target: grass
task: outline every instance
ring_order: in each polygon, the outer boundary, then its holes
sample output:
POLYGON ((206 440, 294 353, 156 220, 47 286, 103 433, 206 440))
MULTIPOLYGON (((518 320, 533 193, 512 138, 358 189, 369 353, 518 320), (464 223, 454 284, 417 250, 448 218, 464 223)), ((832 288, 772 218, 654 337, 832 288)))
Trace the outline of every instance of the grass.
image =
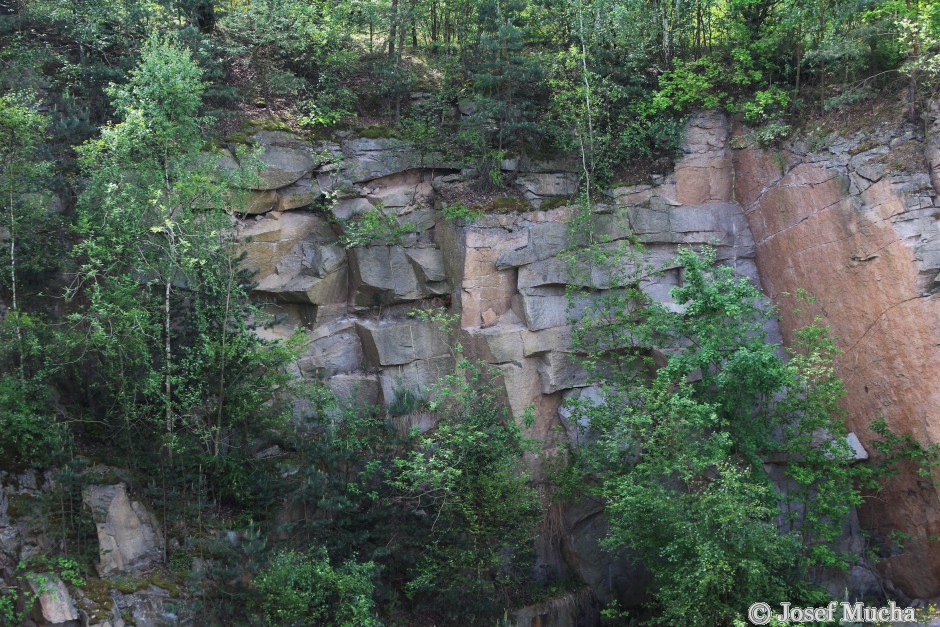
POLYGON ((394 392, 394 396, 387 409, 389 415, 395 417, 407 415, 426 406, 426 400, 410 389, 399 389, 394 392))
POLYGON ((371 126, 362 127, 354 129, 354 131, 359 137, 370 139, 400 139, 397 129, 379 125, 369 125, 371 126))
POLYGON ((539 208, 540 211, 547 211, 561 207, 565 206, 569 203, 569 199, 561 197, 556 197, 543 200, 539 208))

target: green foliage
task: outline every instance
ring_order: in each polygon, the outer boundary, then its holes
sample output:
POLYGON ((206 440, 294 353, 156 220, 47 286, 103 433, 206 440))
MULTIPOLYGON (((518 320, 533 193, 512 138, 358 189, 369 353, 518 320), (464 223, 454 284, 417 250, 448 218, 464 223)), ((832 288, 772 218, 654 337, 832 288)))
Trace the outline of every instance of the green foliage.
POLYGON ((625 161, 637 161, 653 159, 664 157, 675 157, 679 154, 680 144, 686 120, 680 117, 666 117, 658 116, 650 118, 636 116, 631 120, 626 122, 619 132, 619 147, 625 161))
POLYGON ((811 600, 813 592, 805 583, 812 568, 847 568, 857 556, 839 554, 833 547, 851 508, 862 503, 861 490, 872 488, 875 470, 854 463, 838 401, 845 392, 831 365, 838 354, 826 328, 814 324, 799 331, 789 362, 782 361, 764 335, 770 314, 755 286, 726 266, 714 266, 714 251, 707 250, 700 255, 686 249, 678 254, 684 283, 671 291, 679 311, 673 312, 647 297, 638 287, 651 270, 619 254, 593 253, 594 264, 600 264, 613 287, 608 294, 580 300, 587 313, 573 335, 602 391, 600 400, 585 398, 571 404, 574 417, 586 430, 587 445, 577 453, 584 472, 597 479, 598 493, 604 497, 611 526, 606 546, 631 549, 651 574, 657 620, 664 624, 728 625, 753 601, 811 600), (784 479, 768 477, 763 461, 769 454, 789 460, 784 479), (655 368, 653 352, 667 357, 655 368))
POLYGON ((380 624, 375 618, 371 579, 374 575, 375 565, 371 562, 361 564, 349 561, 336 568, 331 565, 325 549, 307 553, 283 552, 276 554, 269 565, 254 578, 253 583, 258 592, 257 610, 266 625, 303 625, 317 623, 336 625, 340 627, 366 627, 380 624))
MULTIPOLYGON (((395 473, 389 478, 399 501, 424 527, 424 540, 419 559, 405 588, 411 596, 454 620, 472 622, 497 617, 501 608, 510 607, 521 597, 532 559, 532 541, 540 513, 539 500, 521 465, 521 457, 532 445, 521 437, 520 429, 499 401, 491 381, 493 375, 486 366, 463 358, 459 343, 453 348, 458 361, 456 372, 447 376, 433 392, 431 407, 439 421, 436 429, 421 437, 415 450, 395 461, 395 473)), ((418 312, 448 330, 454 323, 453 317, 440 313, 418 312)))
POLYGON ((655 114, 663 111, 672 110, 679 112, 700 108, 713 109, 723 106, 728 94, 720 89, 724 75, 723 68, 710 57, 704 57, 698 60, 686 62, 682 61, 677 62, 675 68, 664 73, 659 82, 659 89, 655 94, 649 106, 651 113, 655 114))
POLYGON ((484 216, 483 212, 476 208, 467 207, 463 202, 458 202, 443 207, 441 210, 445 218, 463 224, 470 224, 484 216))
POLYGON ((33 380, 21 380, 14 376, 5 376, 0 379, 0 455, 11 468, 27 466, 43 467, 58 460, 61 456, 68 441, 68 432, 49 411, 45 402, 46 391, 33 380))
MULTIPOLYGON (((770 122, 755 129, 754 134, 759 144, 763 146, 768 146, 776 144, 783 139, 790 135, 792 131, 792 126, 775 122, 770 122)), ((781 164, 781 172, 786 164, 781 164)))
MULTIPOLYGON (((79 201, 78 229, 84 238, 75 250, 80 272, 72 296, 82 295, 87 307, 69 316, 75 330, 76 374, 105 410, 103 418, 124 436, 123 447, 133 464, 153 463, 160 453, 173 456, 177 464, 207 478, 217 496, 250 500, 257 474, 247 462, 246 441, 283 421, 283 411, 271 398, 278 385, 287 392, 290 380, 280 367, 292 358, 297 345, 264 342, 251 329, 265 317, 248 298, 249 282, 234 257, 230 218, 221 206, 236 210, 241 199, 234 190, 252 183, 251 169, 227 172, 217 164, 218 156, 202 152, 200 97, 205 85, 189 51, 165 38, 151 38, 128 84, 109 88, 122 121, 103 130, 101 138, 90 142, 81 149, 81 161, 90 180, 79 201)), ((161 472, 170 472, 166 463, 160 463, 161 472)))
MULTIPOLYGON (((174 573, 188 576, 199 623, 239 622, 254 608, 274 622, 330 621, 368 623, 379 605, 392 614, 428 613, 451 621, 496 620, 503 609, 523 604, 538 502, 518 458, 531 449, 493 391, 492 374, 454 350, 458 371, 432 390, 400 390, 385 411, 343 402, 318 385, 302 393, 290 367, 303 341, 263 342, 255 330, 269 321, 235 255, 230 222, 253 185, 258 159, 245 151, 235 173, 219 168, 208 130, 240 127, 247 116, 257 128, 303 128, 323 139, 347 125, 364 138, 399 138, 475 167, 491 190, 510 186, 516 174, 505 161, 541 161, 557 150, 581 156, 582 184, 592 204, 592 186, 664 171, 677 153, 687 113, 709 106, 740 114, 762 146, 780 142, 803 112, 844 107, 903 82, 913 115, 937 86, 940 11, 934 2, 888 0, 801 5, 792 1, 722 0, 650 4, 632 0, 270 1, 29 0, 0 17, 0 295, 0 457, 12 468, 57 466, 56 489, 31 502, 47 535, 78 560, 93 545, 94 529, 81 503, 85 461, 70 457, 80 447, 114 454, 158 511, 173 550, 174 573), (425 404, 439 426, 409 440, 385 424, 425 404), (322 554, 290 553, 290 547, 322 546, 340 567, 322 554), (276 443, 283 455, 257 460, 252 452, 276 443), (206 116, 206 104, 233 116, 235 121, 206 116), (264 602, 252 586, 264 580, 264 602)), ((809 598, 800 581, 814 567, 840 567, 850 559, 830 549, 838 521, 896 460, 929 469, 940 452, 874 423, 881 463, 851 464, 835 399, 843 392, 830 367, 838 352, 819 323, 802 331, 786 364, 760 341, 764 311, 749 288, 685 254, 681 313, 658 308, 641 291, 653 273, 634 250, 604 242, 587 209, 580 221, 573 305, 589 313, 574 331, 588 368, 605 389, 602 402, 578 401, 590 445, 576 453, 612 513, 610 547, 630 546, 651 568, 654 596, 663 623, 728 622, 748 597, 809 598), (759 460, 767 454, 792 458, 784 495, 769 483, 759 460)), ((413 229, 379 207, 342 225, 344 247, 401 244, 413 229)), ((504 194, 481 208, 493 212, 530 210, 526 201, 504 194)), ((442 210, 449 220, 471 224, 483 211, 456 203, 442 210)), ((0 621, 18 622, 11 593, 0 591, 0 621)), ((569 470, 570 493, 585 492, 584 476, 569 470)))
POLYGON ((0 623, 12 625, 23 623, 23 613, 16 610, 18 595, 16 589, 4 586, 0 591, 0 623))
POLYGON ((57 556, 49 556, 38 554, 21 561, 18 565, 18 570, 36 573, 53 573, 66 583, 76 587, 83 587, 85 583, 84 569, 73 559, 57 556))
POLYGON ((430 601, 451 616, 470 621, 511 605, 527 575, 530 548, 539 509, 537 498, 518 464, 523 450, 518 430, 489 397, 478 403, 461 392, 461 398, 450 397, 443 415, 443 421, 433 434, 422 438, 419 449, 396 463, 398 472, 393 482, 409 510, 430 522, 429 536, 416 570, 406 589, 426 603, 430 601))
POLYGON ((401 389, 394 392, 391 402, 388 405, 387 411, 389 415, 394 417, 406 415, 426 406, 426 401, 413 391, 409 389, 401 389))
POLYGON ((414 225, 409 223, 399 224, 396 213, 387 213, 380 208, 374 208, 357 215, 344 222, 342 226, 343 233, 339 241, 340 245, 347 249, 369 245, 377 242, 389 245, 399 245, 405 236, 415 231, 414 225))

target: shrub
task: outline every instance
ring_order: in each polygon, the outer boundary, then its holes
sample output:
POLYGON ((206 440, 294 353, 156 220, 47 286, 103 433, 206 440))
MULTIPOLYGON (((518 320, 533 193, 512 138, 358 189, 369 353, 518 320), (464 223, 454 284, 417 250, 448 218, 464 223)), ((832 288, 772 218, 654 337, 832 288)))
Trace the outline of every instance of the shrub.
POLYGON ((332 567, 325 550, 321 548, 311 553, 279 552, 267 567, 255 577, 253 582, 259 596, 255 608, 266 625, 296 625, 327 624, 339 627, 368 627, 381 624, 374 618, 373 585, 371 580, 376 566, 371 562, 363 564, 348 561, 338 568, 332 567))
POLYGON ((413 224, 399 224, 395 215, 388 215, 379 208, 374 208, 343 222, 343 234, 338 242, 346 249, 370 245, 374 240, 388 245, 398 245, 406 235, 414 232, 415 228, 413 224))

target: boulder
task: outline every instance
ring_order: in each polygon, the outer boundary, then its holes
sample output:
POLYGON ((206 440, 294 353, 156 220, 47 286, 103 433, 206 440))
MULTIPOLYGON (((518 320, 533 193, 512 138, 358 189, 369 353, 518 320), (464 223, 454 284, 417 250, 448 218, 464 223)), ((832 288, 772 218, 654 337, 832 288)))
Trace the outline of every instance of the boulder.
POLYGON ((263 166, 259 174, 259 180, 256 184, 256 189, 263 190, 275 190, 289 186, 311 173, 317 164, 312 147, 301 139, 291 134, 282 132, 262 131, 252 136, 253 140, 263 147, 260 157, 263 166))
POLYGON ((340 220, 348 220, 354 216, 373 210, 375 206, 365 198, 359 197, 355 197, 338 201, 330 210, 336 218, 340 220))
POLYGON ((304 151, 276 146, 267 146, 260 156, 260 159, 264 165, 259 174, 260 180, 257 184, 259 190, 274 190, 287 187, 313 172, 316 163, 310 154, 304 151))
POLYGON ((257 292, 270 294, 283 301, 321 305, 345 302, 347 294, 346 252, 341 247, 320 245, 310 242, 302 242, 282 258, 275 267, 275 271, 259 281, 256 288, 257 292))
POLYGON ((479 326, 482 322, 482 314, 491 309, 498 317, 510 310, 512 296, 516 290, 515 274, 511 269, 501 270, 496 269, 496 261, 502 252, 523 246, 529 241, 525 231, 512 231, 502 227, 486 228, 476 227, 456 228, 448 221, 435 228, 435 237, 445 252, 445 262, 448 266, 449 276, 454 277, 460 288, 454 291, 462 314, 462 326, 479 326))
POLYGON ((77 627, 81 625, 79 613, 67 587, 60 577, 52 573, 31 573, 26 577, 30 588, 36 595, 42 617, 46 625, 60 627, 77 627))
POLYGON ((342 373, 331 376, 326 383, 327 387, 341 400, 354 402, 357 406, 372 406, 379 405, 382 401, 381 387, 377 375, 357 373, 342 373))
POLYGON ((474 327, 463 329, 468 338, 467 343, 475 356, 493 364, 498 364, 510 362, 517 362, 523 359, 524 338, 530 333, 524 324, 499 324, 485 328, 481 327, 474 327))
POLYGON ((438 384, 446 376, 454 372, 455 362, 451 354, 425 359, 419 359, 406 364, 382 369, 379 375, 379 379, 383 397, 387 406, 404 391, 408 391, 420 398, 426 398, 432 387, 438 384))
POLYGON ((317 181, 311 178, 302 178, 293 184, 278 190, 277 195, 278 196, 277 207, 278 211, 285 211, 299 208, 307 206, 322 197, 322 193, 320 189, 317 181))
POLYGON ((599 627, 603 624, 600 613, 601 607, 590 588, 585 587, 577 591, 569 592, 534 605, 527 606, 514 611, 512 621, 512 625, 529 626, 549 625, 553 627, 599 627))
POLYGON ((552 257, 523 266, 519 269, 517 286, 520 291, 528 289, 549 286, 573 286, 606 289, 632 283, 638 270, 642 272, 645 265, 651 263, 658 267, 674 257, 674 249, 670 249, 669 254, 662 255, 662 250, 651 248, 638 257, 632 257, 629 253, 629 246, 620 242, 610 242, 599 247, 608 257, 610 261, 606 266, 587 259, 579 259, 573 262, 561 256, 552 257))
POLYGON ((255 273, 255 281, 262 281, 270 275, 277 273, 277 266, 288 257, 294 256, 300 259, 306 257, 309 247, 305 251, 302 246, 302 242, 324 244, 330 244, 336 242, 336 237, 325 220, 314 214, 302 211, 293 211, 277 215, 277 220, 269 214, 260 220, 243 221, 238 224, 237 245, 239 251, 247 254, 241 265, 247 270, 255 273))
POLYGON ((245 204, 240 207, 240 212, 251 215, 264 214, 274 209, 278 201, 278 194, 272 190, 263 191, 251 190, 245 204))
POLYGON ((440 153, 432 152, 422 152, 409 142, 393 138, 356 138, 342 141, 342 149, 346 159, 342 166, 342 176, 351 183, 360 183, 416 168, 428 168, 459 169, 460 164, 449 160, 440 153))
POLYGON ((413 320, 384 320, 379 322, 369 321, 357 321, 356 328, 361 339, 365 357, 371 366, 387 366, 404 365, 416 360, 450 356, 450 348, 443 335, 433 323, 413 320))
POLYGON ((420 209, 418 210, 413 210, 398 216, 397 221, 400 226, 406 226, 410 228, 413 233, 421 234, 422 232, 427 231, 434 227, 441 220, 441 213, 430 209, 420 209))
POLYGON ((546 222, 533 224, 527 230, 527 242, 523 247, 505 251, 499 255, 496 261, 496 266, 498 270, 530 264, 550 258, 566 250, 569 245, 568 225, 563 222, 546 222))
POLYGON ((415 198, 415 191, 411 188, 394 188, 383 190, 381 193, 371 194, 366 197, 373 205, 388 208, 402 208, 411 204, 415 198))
POLYGON ((354 304, 362 306, 373 306, 420 299, 430 293, 417 277, 414 265, 401 247, 378 245, 352 248, 349 252, 351 275, 351 299, 354 304))
POLYGON ((733 174, 730 150, 727 146, 728 122, 724 116, 715 112, 706 112, 693 117, 687 125, 681 146, 685 155, 675 166, 676 202, 695 205, 716 201, 720 202, 733 200, 733 174))
POLYGON ((360 339, 354 327, 350 324, 348 328, 313 340, 308 347, 303 357, 298 360, 298 365, 306 380, 321 380, 324 376, 329 377, 341 372, 349 372, 357 370, 362 367, 362 351, 360 339))
POLYGON ((573 195, 577 192, 578 178, 576 174, 563 172, 553 173, 526 173, 519 176, 513 184, 521 191, 528 200, 534 200, 549 197, 568 197, 573 195))
POLYGON ((590 422, 585 416, 576 416, 571 408, 571 403, 579 403, 582 407, 599 406, 603 405, 605 401, 605 394, 602 388, 594 386, 574 389, 569 392, 565 393, 565 401, 558 413, 567 436, 572 444, 577 445, 592 441, 591 433, 589 432, 590 422))
POLYGON ((582 312, 577 309, 569 312, 569 302, 564 286, 549 286, 523 289, 513 296, 513 308, 524 321, 529 331, 538 331, 544 329, 566 325, 570 316, 577 318, 582 312))
POLYGON ((578 362, 577 356, 568 352, 556 351, 550 351, 540 356, 538 370, 543 394, 549 394, 563 390, 586 386, 588 382, 588 374, 584 367, 578 362))
POLYGON ((177 625, 181 623, 180 618, 172 609, 172 599, 168 591, 151 584, 146 588, 130 594, 115 594, 117 604, 121 611, 122 615, 129 614, 133 619, 133 624, 139 627, 162 627, 168 625, 177 625))
POLYGON ((638 607, 646 601, 645 592, 648 578, 643 571, 620 553, 613 554, 601 548, 598 541, 608 535, 609 523, 601 504, 585 499, 584 502, 567 507, 565 513, 565 546, 569 564, 581 580, 587 584, 602 603, 606 604, 616 597, 622 607, 638 607))
MULTIPOLYGON (((218 151, 216 164, 224 172, 232 173, 240 169, 240 165, 234 154, 228 148, 224 148, 218 151)), ((209 159, 213 158, 213 153, 204 153, 204 159, 209 159)))
POLYGON ((571 346, 572 339, 570 326, 566 325, 543 329, 525 334, 522 340, 522 348, 524 357, 530 357, 551 351, 568 350, 571 346))
POLYGON ((447 279, 444 262, 443 252, 438 248, 408 248, 403 251, 411 263, 420 280, 426 283, 443 281, 447 279))
POLYGON ((647 202, 653 194, 653 189, 651 185, 632 185, 615 188, 604 193, 615 200, 620 206, 633 206, 640 205, 647 202))
POLYGON ((84 504, 90 509, 96 526, 99 544, 99 562, 97 569, 100 576, 133 572, 153 566, 161 562, 163 555, 163 540, 156 517, 140 502, 130 500, 124 483, 113 485, 92 485, 85 488, 82 493, 84 504))
POLYGON ((538 407, 542 397, 542 393, 538 369, 538 359, 524 358, 521 360, 504 363, 499 366, 504 383, 506 399, 513 417, 518 419, 525 415, 530 408, 538 407))

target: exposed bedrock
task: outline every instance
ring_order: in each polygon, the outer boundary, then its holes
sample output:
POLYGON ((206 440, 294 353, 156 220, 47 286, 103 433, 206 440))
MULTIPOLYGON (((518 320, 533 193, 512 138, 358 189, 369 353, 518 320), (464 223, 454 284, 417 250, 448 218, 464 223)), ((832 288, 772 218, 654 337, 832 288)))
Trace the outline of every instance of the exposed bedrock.
MULTIPOLYGON (((820 317, 830 327, 844 353, 836 367, 848 391, 843 403, 850 429, 858 433, 864 445, 873 437, 869 425, 882 415, 896 432, 913 434, 923 445, 940 442, 940 305, 937 294, 940 268, 940 208, 927 168, 914 167, 914 173, 906 173, 899 154, 923 154, 924 148, 912 128, 886 128, 837 140, 824 151, 810 152, 798 143, 778 152, 748 148, 734 151, 735 190, 754 235, 758 268, 765 291, 786 315, 781 326, 785 340, 791 340, 795 329, 820 317), (799 305, 800 314, 791 313, 797 306, 793 296, 801 287, 814 296, 817 302, 799 305)), ((880 569, 905 593, 916 598, 940 595, 940 545, 930 540, 940 535, 940 499, 932 482, 906 470, 860 510, 861 525, 871 533, 873 542, 883 545, 891 529, 909 534, 902 551, 881 560, 880 569)))
MULTIPOLYGON (((239 238, 258 282, 257 294, 281 320, 264 334, 285 338, 300 329, 311 341, 296 369, 297 376, 322 379, 340 395, 391 406, 407 395, 420 397, 455 364, 451 348, 432 326, 409 312, 444 305, 460 316, 459 338, 469 353, 494 365, 502 373, 501 394, 519 424, 528 410, 536 415, 526 434, 542 441, 542 452, 526 458, 537 482, 546 486, 544 461, 578 443, 578 430, 560 410, 565 396, 597 394, 572 354, 570 320, 581 315, 582 302, 569 303, 564 290, 568 283, 595 290, 617 290, 617 278, 591 268, 571 268, 563 254, 573 243, 566 224, 575 209, 563 202, 537 209, 547 197, 566 199, 574 193, 575 167, 564 160, 538 162, 525 158, 505 162, 532 210, 484 215, 469 225, 446 219, 439 207, 467 182, 454 163, 396 140, 347 139, 307 149, 297 137, 259 134, 268 180, 285 185, 256 191, 273 194, 272 209, 240 222, 239 238), (408 228, 394 244, 375 241, 346 250, 338 242, 342 221, 375 208, 408 228), (330 191, 339 201, 314 207, 322 191, 330 191)), ((823 155, 798 148, 777 154, 753 148, 733 149, 728 120, 708 112, 690 121, 675 171, 646 184, 612 188, 596 199, 596 230, 615 246, 632 235, 645 244, 644 261, 664 270, 640 284, 654 299, 671 306, 670 289, 681 282, 679 270, 671 265, 679 245, 715 245, 718 259, 761 285, 786 314, 793 307, 787 294, 804 287, 819 299, 797 316, 786 316, 783 338, 819 314, 832 327, 846 353, 839 366, 847 386, 850 427, 867 443, 870 421, 882 414, 897 429, 928 443, 940 440, 940 423, 933 414, 940 405, 936 292, 940 260, 936 199, 926 167, 921 175, 889 174, 888 147, 913 140, 903 129, 890 131, 866 150, 859 139, 839 140, 823 155)), ((600 601, 637 602, 644 578, 627 561, 597 549, 608 523, 598 505, 551 506, 538 538, 538 577, 577 575, 600 601)), ((940 502, 930 484, 908 473, 895 481, 877 502, 861 511, 862 526, 879 536, 896 527, 912 534, 905 552, 882 561, 885 572, 910 596, 940 594, 940 552, 926 538, 940 535, 940 502)), ((402 429, 434 427, 426 412, 395 418, 402 429)), ((858 573, 843 583, 859 590, 871 580, 858 573)), ((846 542, 861 543, 858 527, 851 527, 846 542)), ((781 339, 775 323, 768 331, 771 340, 781 339)))

